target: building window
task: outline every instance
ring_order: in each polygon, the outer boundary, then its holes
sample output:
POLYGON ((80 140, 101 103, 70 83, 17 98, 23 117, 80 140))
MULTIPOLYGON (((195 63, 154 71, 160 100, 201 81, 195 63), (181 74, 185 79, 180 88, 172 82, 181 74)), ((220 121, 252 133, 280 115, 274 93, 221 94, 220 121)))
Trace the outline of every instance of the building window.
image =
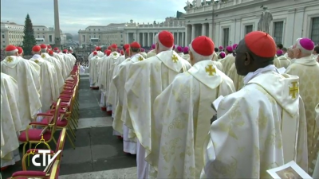
POLYGON ((316 44, 319 43, 319 17, 314 17, 316 18, 312 18, 311 27, 312 27, 311 30, 311 36, 312 42, 313 40, 316 44))
POLYGON ((253 31, 253 25, 246 25, 245 28, 245 34, 247 34, 253 31))
POLYGON ((52 35, 49 35, 49 42, 52 42, 52 35))
POLYGON ((223 31, 223 45, 224 47, 228 46, 229 40, 229 28, 224 28, 223 31))
POLYGON ((3 36, 2 34, 2 38, 5 38, 4 34, 3 36))
POLYGON ((277 44, 278 44, 282 43, 283 33, 283 21, 279 21, 281 22, 274 22, 274 39, 276 43, 277 44))

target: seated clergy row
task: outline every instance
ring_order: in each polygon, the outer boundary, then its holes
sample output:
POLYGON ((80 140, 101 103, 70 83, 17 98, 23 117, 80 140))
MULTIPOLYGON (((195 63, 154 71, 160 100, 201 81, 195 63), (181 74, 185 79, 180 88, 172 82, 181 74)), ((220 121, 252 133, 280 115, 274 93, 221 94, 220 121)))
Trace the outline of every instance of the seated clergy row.
POLYGON ((112 110, 114 134, 124 137, 124 152, 137 155, 137 166, 138 178, 258 178, 269 177, 266 170, 282 165, 293 160, 307 172, 313 173, 318 151, 316 127, 315 108, 319 101, 319 80, 313 76, 319 73, 319 65, 311 55, 314 48, 313 42, 306 38, 298 39, 293 49, 295 55, 287 69, 286 73, 279 72, 273 62, 277 52, 276 45, 272 37, 264 32, 256 31, 249 33, 231 52, 233 62, 216 60, 215 45, 211 39, 205 36, 196 37, 189 46, 189 59, 187 60, 173 50, 174 36, 168 31, 162 31, 155 36, 155 49, 149 52, 146 59, 140 50, 140 46, 137 41, 124 47, 125 52, 124 56, 117 52, 117 46, 112 44, 111 51, 106 51, 104 55, 99 48, 89 57, 91 86, 101 88, 101 107, 106 106, 108 111, 112 110), (242 77, 242 86, 236 87, 231 77, 226 74, 233 68, 236 75, 242 77), (211 107, 211 103, 221 96, 224 96, 216 110, 211 107), (217 113, 217 119, 212 122, 211 118, 217 113), (308 90, 311 94, 303 94, 308 90), (223 68, 228 65, 228 71, 223 68), (311 95, 312 99, 306 96, 311 95))
POLYGON ((34 46, 32 49, 33 57, 29 60, 23 58, 23 51, 21 47, 16 47, 12 45, 8 45, 5 50, 6 57, 1 63, 1 123, 2 127, 1 134, 1 168, 11 165, 20 160, 18 148, 19 146, 18 136, 20 132, 26 130, 26 129, 30 122, 42 119, 36 119, 37 114, 42 111, 47 111, 52 103, 57 99, 64 85, 64 81, 68 78, 71 71, 76 60, 73 55, 69 54, 55 53, 44 44, 40 46, 34 46))

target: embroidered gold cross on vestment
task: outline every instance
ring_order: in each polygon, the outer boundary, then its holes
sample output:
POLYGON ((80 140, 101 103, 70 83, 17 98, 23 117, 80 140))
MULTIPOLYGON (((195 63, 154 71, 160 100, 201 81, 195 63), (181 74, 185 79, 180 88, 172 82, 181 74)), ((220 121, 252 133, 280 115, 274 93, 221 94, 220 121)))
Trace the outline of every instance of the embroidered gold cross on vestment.
POLYGON ((216 73, 216 69, 212 66, 214 65, 208 65, 205 69, 209 76, 212 76, 216 73))
POLYGON ((292 85, 293 86, 289 88, 289 96, 290 94, 293 99, 295 99, 296 98, 299 91, 299 87, 297 83, 297 81, 291 83, 292 85))
POLYGON ((178 59, 179 58, 175 55, 172 56, 172 61, 175 63, 177 63, 178 59))

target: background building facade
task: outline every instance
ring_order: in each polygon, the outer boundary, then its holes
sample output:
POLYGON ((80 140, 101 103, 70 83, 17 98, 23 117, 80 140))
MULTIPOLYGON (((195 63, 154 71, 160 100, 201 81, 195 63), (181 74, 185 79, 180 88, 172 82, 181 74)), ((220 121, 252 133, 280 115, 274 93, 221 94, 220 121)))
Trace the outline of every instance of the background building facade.
POLYGON ((134 41, 138 41, 144 47, 150 47, 154 42, 154 36, 162 30, 167 30, 174 33, 175 38, 175 42, 180 44, 185 43, 185 19, 181 16, 176 17, 169 17, 165 19, 165 21, 160 23, 154 22, 151 24, 147 24, 135 22, 131 19, 129 23, 124 23, 116 24, 112 23, 106 26, 90 26, 83 30, 79 30, 79 44, 84 48, 88 47, 92 47, 96 45, 104 46, 108 46, 115 43, 121 46, 126 43, 130 43, 134 41))
POLYGON ((175 38, 175 44, 179 45, 186 46, 196 37, 202 35, 206 35, 213 39, 216 45, 227 46, 239 42, 248 33, 257 29, 260 18, 263 11, 263 7, 267 7, 269 12, 273 15, 273 20, 270 24, 270 29, 269 33, 274 37, 276 43, 281 43, 287 47, 294 44, 295 40, 300 37, 310 37, 315 43, 319 44, 319 0, 225 0, 213 0, 209 1, 203 0, 194 0, 185 7, 186 14, 178 13, 177 17, 172 17, 166 18, 164 22, 160 23, 146 24, 137 23, 132 20, 128 23, 118 24, 112 24, 105 26, 89 26, 84 30, 79 30, 79 40, 80 45, 108 45, 115 43, 121 45, 135 41, 139 41, 143 47, 150 47, 154 42, 154 37, 160 30, 167 30, 173 33, 175 38))
MULTIPOLYGON (((1 22, 1 49, 5 48, 6 46, 10 44, 18 46, 22 46, 24 34, 24 25, 17 24, 13 22, 1 22)), ((34 25, 33 27, 34 33, 34 37, 35 37, 38 44, 44 43, 54 45, 54 41, 55 37, 54 32, 54 28, 49 28, 44 26, 38 25, 34 25)), ((66 43, 66 35, 62 34, 62 30, 61 33, 62 44, 66 43)))
POLYGON ((196 5, 185 7, 186 11, 185 20, 186 18, 186 24, 187 44, 195 37, 201 35, 206 35, 212 38, 217 45, 227 46, 239 42, 248 33, 257 29, 258 23, 263 10, 262 7, 268 7, 269 12, 272 13, 273 20, 270 24, 270 29, 269 33, 274 37, 276 43, 281 43, 288 47, 289 46, 294 44, 297 38, 302 37, 310 37, 315 43, 319 43, 319 0, 313 0, 241 0, 211 1, 202 2, 200 0, 194 1, 196 5))

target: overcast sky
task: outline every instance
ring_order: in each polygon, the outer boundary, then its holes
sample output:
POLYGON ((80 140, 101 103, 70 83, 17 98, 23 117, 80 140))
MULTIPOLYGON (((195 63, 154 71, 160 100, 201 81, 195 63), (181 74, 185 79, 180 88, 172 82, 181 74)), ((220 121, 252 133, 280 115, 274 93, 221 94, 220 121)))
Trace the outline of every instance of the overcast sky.
MULTIPOLYGON (((60 27, 63 32, 68 33, 77 34, 79 29, 84 29, 90 25, 106 25, 110 23, 122 23, 129 22, 130 18, 139 23, 144 23, 156 21, 161 23, 167 17, 176 16, 176 12, 179 11, 184 12, 183 8, 186 4, 186 0, 59 0, 60 27)), ((22 25, 28 12, 34 25, 44 25, 50 27, 54 27, 54 13, 53 0, 1 0, 1 21, 12 21, 22 25)))

